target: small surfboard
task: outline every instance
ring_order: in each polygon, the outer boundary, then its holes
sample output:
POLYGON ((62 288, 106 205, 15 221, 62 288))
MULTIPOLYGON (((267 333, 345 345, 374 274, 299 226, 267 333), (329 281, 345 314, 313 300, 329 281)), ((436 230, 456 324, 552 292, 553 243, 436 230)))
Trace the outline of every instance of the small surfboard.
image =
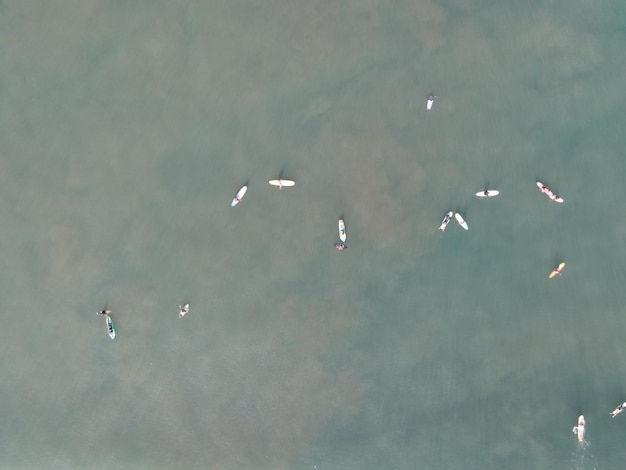
POLYGON ((269 183, 270 185, 275 186, 279 188, 286 187, 291 187, 295 186, 295 181, 291 180, 283 179, 273 179, 275 180, 270 180, 269 183))
POLYGON ((468 230, 468 225, 461 215, 459 213, 455 213, 455 218, 461 227, 465 229, 466 230, 468 230))
POLYGON ((244 186, 240 188, 240 189, 233 199, 231 203, 231 207, 235 206, 239 203, 246 193, 248 188, 245 184, 244 186))
POLYGON ((489 198, 494 197, 499 195, 499 191, 497 190, 486 190, 478 192, 476 194, 477 197, 485 198, 489 198))
POLYGON ((343 220, 344 219, 339 219, 338 224, 339 237, 342 243, 346 241, 346 231, 345 224, 343 220))
POLYGON ((436 96, 432 95, 430 95, 427 100, 426 107, 427 105, 427 110, 431 110, 433 106, 436 96))
POLYGON ((555 277, 556 275, 560 275, 566 264, 565 262, 561 262, 558 266, 557 268, 553 269, 553 270, 549 275, 549 279, 551 279, 555 277))
POLYGON ((441 231, 445 231, 446 228, 448 224, 454 215, 453 211, 449 211, 444 218, 439 228, 441 231))

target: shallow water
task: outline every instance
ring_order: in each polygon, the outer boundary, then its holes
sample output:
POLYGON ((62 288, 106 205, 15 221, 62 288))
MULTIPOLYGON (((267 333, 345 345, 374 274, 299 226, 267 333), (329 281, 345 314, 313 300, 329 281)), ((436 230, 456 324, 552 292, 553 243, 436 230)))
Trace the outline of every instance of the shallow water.
POLYGON ((0 458, 6 468, 37 468, 412 469, 621 468, 626 453, 620 445, 625 421, 608 413, 626 398, 623 332, 626 270, 624 190, 624 37, 619 21, 626 9, 621 2, 552 2, 541 7, 493 2, 364 2, 212 1, 60 2, 54 3, 0 1, 0 37, 4 52, 0 77, 0 215, 4 267, 0 284, 3 421, 0 458), (448 209, 461 212, 470 226, 466 233, 453 220, 443 234, 436 229, 448 209), (346 220, 349 250, 339 253, 332 249, 340 216, 346 220), (587 448, 579 448, 571 430, 581 412, 587 419, 587 448), (112 343, 97 309, 111 308, 118 338, 112 343), (563 205, 551 202, 533 185, 538 178, 566 199, 563 205), (297 180, 296 188, 277 190, 266 183, 280 175, 297 180), (487 187, 502 191, 498 198, 480 201, 473 193, 487 187), (250 191, 236 208, 229 202, 243 183, 250 191), (562 276, 548 282, 547 274, 561 261, 568 262, 562 276), (177 305, 189 301, 192 312, 179 320, 177 305), (437 95, 433 111, 425 111, 428 94, 437 95))

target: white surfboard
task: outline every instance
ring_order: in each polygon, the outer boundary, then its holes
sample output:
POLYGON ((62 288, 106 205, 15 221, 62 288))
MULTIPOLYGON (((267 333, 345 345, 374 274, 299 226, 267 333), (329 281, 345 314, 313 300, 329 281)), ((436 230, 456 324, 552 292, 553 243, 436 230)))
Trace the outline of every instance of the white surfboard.
POLYGON ((246 193, 248 188, 245 184, 238 192, 231 202, 231 206, 233 207, 237 205, 239 203, 246 193))
POLYGON ((455 213, 455 218, 461 227, 465 229, 466 230, 468 230, 468 225, 461 215, 459 213, 455 213))
POLYGON ((427 100, 427 110, 431 110, 436 96, 430 95, 427 100))
POLYGON ((111 339, 115 339, 116 337, 116 332, 114 324, 110 315, 106 315, 106 324, 108 332, 109 335, 111 339))
POLYGON ((444 218, 439 228, 441 231, 445 231, 446 228, 448 224, 452 218, 454 214, 452 211, 449 211, 444 218))
POLYGON ((291 180, 283 179, 273 179, 275 180, 270 180, 269 183, 270 185, 275 186, 279 188, 286 187, 291 187, 295 186, 295 181, 291 180))
POLYGON ((343 220, 344 219, 339 219, 338 224, 339 237, 342 243, 346 241, 346 233, 345 224, 343 220))
POLYGON ((497 190, 486 190, 478 192, 476 194, 477 197, 484 197, 488 198, 497 196, 499 195, 499 191, 497 190))

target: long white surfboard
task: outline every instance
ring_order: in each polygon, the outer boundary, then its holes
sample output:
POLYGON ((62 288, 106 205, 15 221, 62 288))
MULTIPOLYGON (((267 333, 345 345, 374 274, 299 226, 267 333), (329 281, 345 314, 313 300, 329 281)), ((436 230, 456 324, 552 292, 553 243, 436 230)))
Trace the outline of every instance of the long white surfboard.
POLYGON ((291 187, 295 186, 295 181, 286 179, 273 179, 275 180, 270 180, 269 183, 270 185, 275 186, 279 188, 286 187, 291 187))
POLYGON ((476 194, 477 197, 484 197, 488 198, 497 196, 499 195, 499 191, 497 190, 486 190, 478 192, 476 194))
POLYGON ((338 224, 339 237, 342 243, 346 241, 346 231, 345 224, 343 220, 344 219, 339 219, 338 224))
POLYGON ((432 95, 430 95, 427 100, 427 110, 431 110, 433 106, 436 96, 432 95))
POLYGON ((461 227, 465 229, 466 230, 468 230, 468 225, 461 215, 462 214, 456 213, 455 214, 455 218, 461 227))
POLYGON ((239 203, 246 193, 248 188, 245 184, 244 186, 240 188, 240 189, 233 199, 231 203, 232 208, 233 207, 237 205, 239 203))

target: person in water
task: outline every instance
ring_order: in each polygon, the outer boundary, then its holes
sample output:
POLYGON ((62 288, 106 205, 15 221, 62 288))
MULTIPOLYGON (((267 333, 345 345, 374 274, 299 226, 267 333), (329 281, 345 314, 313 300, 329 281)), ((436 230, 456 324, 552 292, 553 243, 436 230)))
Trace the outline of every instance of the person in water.
POLYGON ((334 245, 337 250, 340 251, 347 249, 347 245, 346 245, 343 243, 337 243, 334 245))
POLYGON ((614 417, 623 411, 626 407, 626 402, 625 402, 621 404, 618 407, 610 413, 612 417, 614 417))
POLYGON ((104 309, 99 311, 98 310, 97 315, 108 316, 111 312, 110 310, 104 309))

